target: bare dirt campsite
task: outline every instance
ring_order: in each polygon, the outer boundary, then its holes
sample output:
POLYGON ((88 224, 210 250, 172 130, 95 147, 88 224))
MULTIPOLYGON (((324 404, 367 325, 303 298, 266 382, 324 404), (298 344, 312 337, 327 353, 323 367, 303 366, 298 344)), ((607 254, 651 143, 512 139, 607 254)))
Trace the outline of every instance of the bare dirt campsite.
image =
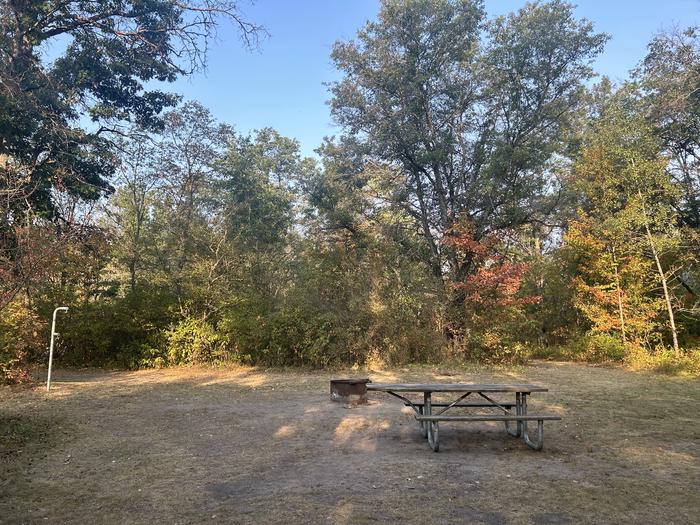
POLYGON ((199 523, 204 521, 242 523, 547 523, 692 523, 700 510, 700 431, 694 409, 700 402, 700 380, 632 372, 619 368, 548 362, 518 368, 412 367, 366 373, 375 381, 478 382, 529 382, 545 384, 551 391, 532 397, 533 406, 564 417, 546 425, 544 451, 534 452, 494 423, 441 426, 441 452, 430 451, 409 409, 391 397, 370 392, 368 405, 351 407, 329 401, 328 378, 363 374, 357 371, 333 372, 273 371, 250 368, 183 368, 138 372, 58 371, 50 395, 41 387, 0 387, 0 523, 199 523))
POLYGON ((0 0, 0 525, 31 524, 482 524, 692 524, 700 518, 700 1, 450 0, 0 0))

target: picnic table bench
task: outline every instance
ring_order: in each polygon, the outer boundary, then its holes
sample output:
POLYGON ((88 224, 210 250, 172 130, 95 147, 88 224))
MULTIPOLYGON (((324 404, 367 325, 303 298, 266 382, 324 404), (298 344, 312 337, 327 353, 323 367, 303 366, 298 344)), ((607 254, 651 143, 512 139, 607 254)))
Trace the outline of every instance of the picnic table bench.
POLYGON ((496 421, 503 422, 509 435, 522 438, 527 445, 536 450, 542 450, 544 436, 543 426, 545 420, 561 420, 558 415, 528 414, 527 397, 534 392, 547 392, 547 388, 538 385, 526 384, 462 384, 458 383, 436 384, 386 384, 369 382, 366 391, 384 392, 398 398, 415 411, 415 417, 432 450, 439 451, 439 422, 478 421, 496 421), (457 408, 494 409, 496 413, 445 415, 447 411, 457 408), (441 393, 462 394, 451 402, 433 402, 432 393, 441 393), (493 400, 492 394, 515 394, 514 402, 493 400), (528 430, 528 421, 537 421, 537 434, 535 439, 531 439, 528 430), (423 394, 422 402, 412 400, 405 395, 412 393, 423 394), (472 394, 479 396, 484 401, 464 402, 472 394), (515 423, 515 428, 511 428, 511 423, 515 423))

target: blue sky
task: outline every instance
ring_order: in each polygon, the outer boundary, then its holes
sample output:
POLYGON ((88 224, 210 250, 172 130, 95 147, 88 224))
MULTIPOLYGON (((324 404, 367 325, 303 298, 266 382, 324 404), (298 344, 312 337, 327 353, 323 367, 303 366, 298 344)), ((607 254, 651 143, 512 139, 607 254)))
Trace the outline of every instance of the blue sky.
MULTIPOLYGON (((332 124, 326 103, 328 92, 324 84, 340 77, 328 58, 333 44, 337 39, 350 40, 366 20, 375 17, 379 8, 378 0, 259 0, 253 5, 240 2, 247 18, 266 27, 271 36, 262 42, 259 51, 246 52, 233 28, 228 23, 220 28, 217 41, 211 46, 207 71, 178 81, 167 89, 182 93, 186 99, 196 99, 209 108, 217 119, 233 125, 242 133, 268 126, 300 141, 303 155, 312 155, 324 136, 339 132, 332 124)), ((661 30, 676 25, 683 27, 700 22, 700 0, 580 0, 576 11, 579 16, 591 19, 597 30, 607 32, 612 36, 603 54, 595 63, 596 70, 616 80, 622 80, 645 54, 646 46, 652 36, 661 30)), ((525 4, 525 0, 486 0, 487 13, 492 16, 513 11, 525 4)))

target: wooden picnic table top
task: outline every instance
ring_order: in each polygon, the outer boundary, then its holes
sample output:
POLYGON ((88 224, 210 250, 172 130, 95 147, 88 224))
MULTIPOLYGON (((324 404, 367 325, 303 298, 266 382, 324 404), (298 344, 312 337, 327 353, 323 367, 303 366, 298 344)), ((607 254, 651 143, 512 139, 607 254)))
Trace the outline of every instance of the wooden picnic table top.
POLYGON ((416 392, 488 392, 492 393, 499 392, 547 392, 547 388, 539 385, 529 384, 475 384, 453 383, 438 383, 434 384, 426 383, 370 383, 367 384, 367 391, 416 392))

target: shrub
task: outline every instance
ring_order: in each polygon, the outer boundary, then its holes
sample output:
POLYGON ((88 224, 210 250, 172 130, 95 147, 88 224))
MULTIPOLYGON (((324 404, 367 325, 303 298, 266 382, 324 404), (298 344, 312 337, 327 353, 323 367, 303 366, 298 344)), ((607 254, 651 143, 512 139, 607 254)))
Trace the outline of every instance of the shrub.
POLYGON ((620 362, 624 360, 626 354, 625 349, 620 338, 607 333, 593 332, 585 336, 583 340, 584 341, 583 354, 584 359, 591 362, 596 362, 613 361, 620 362))
POLYGON ((330 314, 314 314, 294 307, 288 307, 265 314, 245 313, 241 310, 230 312, 220 323, 221 335, 231 342, 232 353, 230 357, 235 360, 251 364, 261 364, 271 366, 308 366, 321 367, 348 361, 347 346, 347 334, 330 314))
POLYGON ((62 365, 83 366, 113 366, 129 368, 149 367, 163 365, 167 357, 165 346, 165 330, 171 322, 171 313, 169 315, 167 298, 154 292, 146 290, 130 294, 125 297, 105 299, 100 301, 71 305, 68 314, 60 319, 60 336, 56 349, 62 365))
POLYGON ((570 339, 565 345, 540 345, 530 347, 528 357, 532 358, 583 361, 594 363, 609 362, 621 362, 627 358, 627 352, 635 345, 628 343, 626 349, 619 338, 610 334, 598 332, 589 332, 570 339))
POLYGON ((172 364, 186 364, 211 363, 225 358, 226 339, 218 333, 211 324, 204 320, 187 317, 170 328, 165 334, 168 362, 172 364))
POLYGON ((642 370, 650 370, 655 372, 673 375, 691 375, 696 376, 700 375, 700 349, 695 349, 681 352, 679 356, 671 349, 660 346, 650 353, 642 348, 634 348, 629 352, 625 361, 628 365, 635 369, 642 370))
POLYGON ((44 337, 46 330, 46 323, 41 321, 26 305, 18 301, 14 301, 4 308, 0 317, 0 382, 11 383, 25 381, 29 379, 26 369, 28 362, 39 353, 41 348, 46 346, 46 341, 44 337))
POLYGON ((469 338, 463 338, 454 339, 449 350, 449 357, 473 362, 482 362, 492 364, 524 364, 531 353, 529 345, 519 342, 515 342, 501 337, 498 333, 487 331, 483 333, 471 334, 469 338))

